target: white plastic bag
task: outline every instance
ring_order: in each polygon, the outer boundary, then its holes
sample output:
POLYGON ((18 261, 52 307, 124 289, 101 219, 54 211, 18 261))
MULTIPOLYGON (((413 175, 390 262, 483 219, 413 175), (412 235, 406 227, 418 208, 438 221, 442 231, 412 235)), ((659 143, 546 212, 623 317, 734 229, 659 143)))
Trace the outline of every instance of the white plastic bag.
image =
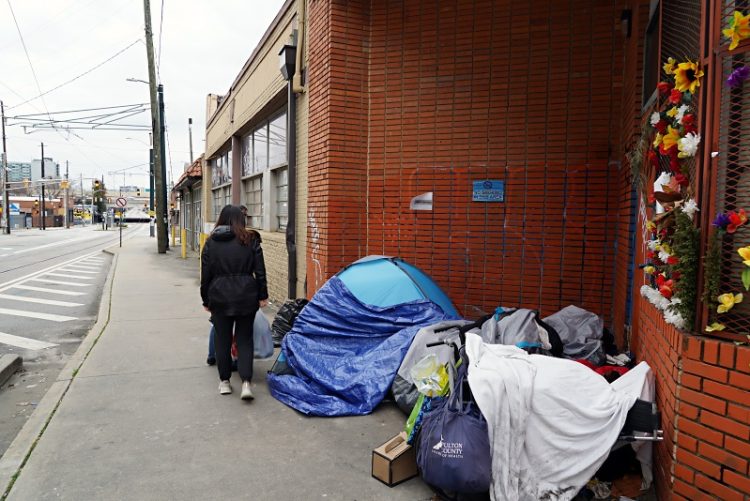
POLYGON ((256 314, 254 321, 253 328, 254 358, 259 359, 268 358, 272 356, 274 352, 274 347, 270 323, 261 310, 259 309, 256 314))
POLYGON ((449 380, 447 372, 445 368, 440 362, 438 358, 435 354, 429 354, 416 363, 410 370, 410 375, 414 384, 419 392, 429 397, 447 394, 449 380))

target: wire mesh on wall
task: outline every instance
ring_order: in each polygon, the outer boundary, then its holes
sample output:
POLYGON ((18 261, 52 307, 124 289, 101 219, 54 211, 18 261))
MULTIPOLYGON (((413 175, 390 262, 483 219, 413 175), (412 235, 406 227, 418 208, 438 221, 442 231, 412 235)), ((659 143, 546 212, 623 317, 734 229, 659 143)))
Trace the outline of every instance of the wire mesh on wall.
MULTIPOLYGON (((750 163, 750 144, 746 141, 750 134, 750 81, 737 87, 723 86, 721 92, 719 135, 719 148, 716 201, 715 213, 742 210, 750 211, 750 171, 747 167, 750 163)), ((724 236, 721 252, 721 268, 720 293, 745 291, 740 276, 745 266, 738 252, 740 248, 750 246, 750 225, 746 224, 733 233, 728 233, 724 236)), ((726 331, 735 334, 750 334, 750 299, 737 304, 728 312, 721 315, 719 319, 726 327, 726 331)), ((735 69, 750 64, 750 52, 732 53, 723 58, 722 65, 723 83, 735 69)))

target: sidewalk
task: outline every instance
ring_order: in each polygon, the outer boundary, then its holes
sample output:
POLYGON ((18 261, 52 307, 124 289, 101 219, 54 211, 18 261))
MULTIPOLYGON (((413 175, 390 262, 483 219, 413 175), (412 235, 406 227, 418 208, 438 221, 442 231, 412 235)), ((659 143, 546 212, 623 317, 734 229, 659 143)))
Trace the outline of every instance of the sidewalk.
MULTIPOLYGON (((429 500, 432 494, 418 478, 391 489, 371 477, 371 450, 402 429, 405 418, 395 406, 385 405, 370 416, 343 418, 307 418, 270 397, 264 378, 273 361, 256 361, 253 384, 254 402, 246 403, 239 399, 240 380, 235 372, 232 381, 235 392, 229 396, 218 395, 217 368, 205 366, 209 322, 199 300, 197 267, 194 259, 179 259, 179 247, 161 256, 147 231, 112 249, 116 256, 113 265, 111 296, 100 310, 100 319, 77 355, 82 358, 100 331, 100 336, 78 370, 64 370, 35 417, 38 428, 61 400, 9 493, 8 500, 118 500, 217 499, 292 500, 296 499, 429 500)), ((28 449, 37 435, 25 429, 11 446, 16 452, 28 449)), ((0 459, 0 480, 5 481, 8 463, 9 457, 0 459)), ((7 486, 0 485, 0 497, 7 486)))

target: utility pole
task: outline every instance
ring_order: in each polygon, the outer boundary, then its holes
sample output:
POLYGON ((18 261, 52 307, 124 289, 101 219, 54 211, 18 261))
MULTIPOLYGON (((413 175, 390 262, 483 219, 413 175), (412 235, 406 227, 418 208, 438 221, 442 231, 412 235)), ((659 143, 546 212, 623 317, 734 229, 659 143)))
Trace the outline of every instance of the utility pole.
POLYGON ((193 159, 194 161, 193 152, 192 131, 192 125, 193 121, 192 118, 188 118, 189 134, 189 146, 190 162, 192 165, 193 159))
POLYGON ((68 162, 66 159, 65 183, 64 196, 64 220, 65 224, 64 225, 66 229, 69 229, 70 225, 68 209, 68 197, 69 181, 68 177, 69 173, 68 167, 69 168, 68 162))
POLYGON ((154 136, 154 180, 155 188, 159 194, 156 198, 156 207, 157 245, 158 253, 166 253, 167 248, 166 213, 166 198, 163 194, 165 189, 163 173, 164 169, 163 141, 162 130, 160 125, 159 106, 157 99, 157 94, 153 39, 151 20, 150 1, 144 0, 145 31, 148 65, 152 124, 154 136))
POLYGON ((154 151, 153 144, 149 151, 150 176, 149 177, 150 184, 149 197, 149 206, 150 226, 149 224, 150 237, 155 237, 154 230, 155 215, 154 208, 154 151))
MULTIPOLYGON (((163 236, 165 243, 165 250, 169 248, 167 200, 167 186, 166 161, 165 120, 163 90, 163 85, 159 83, 158 88, 159 120, 160 136, 161 140, 160 145, 161 168, 160 177, 162 185, 160 189, 157 181, 158 199, 157 206, 160 202, 163 225, 163 236)), ((159 229, 157 224, 157 230, 159 229)))
POLYGON ((41 221, 40 230, 46 230, 46 221, 45 198, 45 167, 44 150, 44 146, 41 142, 41 214, 41 221))
POLYGON ((2 160, 3 166, 3 209, 4 231, 7 235, 11 233, 11 227, 10 220, 11 220, 8 189, 8 173, 7 152, 6 143, 5 124, 4 105, 2 101, 0 101, 0 119, 2 123, 2 144, 3 150, 2 154, 3 156, 2 160))

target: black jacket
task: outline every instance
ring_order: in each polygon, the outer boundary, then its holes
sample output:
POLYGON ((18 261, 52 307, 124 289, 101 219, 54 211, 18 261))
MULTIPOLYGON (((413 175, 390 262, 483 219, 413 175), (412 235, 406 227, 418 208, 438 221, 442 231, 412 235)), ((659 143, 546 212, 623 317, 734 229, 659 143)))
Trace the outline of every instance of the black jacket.
POLYGON ((260 301, 268 298, 266 274, 260 236, 256 233, 247 247, 242 245, 228 226, 219 226, 212 233, 203 248, 201 262, 201 285, 200 289, 203 305, 208 307, 211 312, 229 316, 252 315, 258 310, 260 301))

